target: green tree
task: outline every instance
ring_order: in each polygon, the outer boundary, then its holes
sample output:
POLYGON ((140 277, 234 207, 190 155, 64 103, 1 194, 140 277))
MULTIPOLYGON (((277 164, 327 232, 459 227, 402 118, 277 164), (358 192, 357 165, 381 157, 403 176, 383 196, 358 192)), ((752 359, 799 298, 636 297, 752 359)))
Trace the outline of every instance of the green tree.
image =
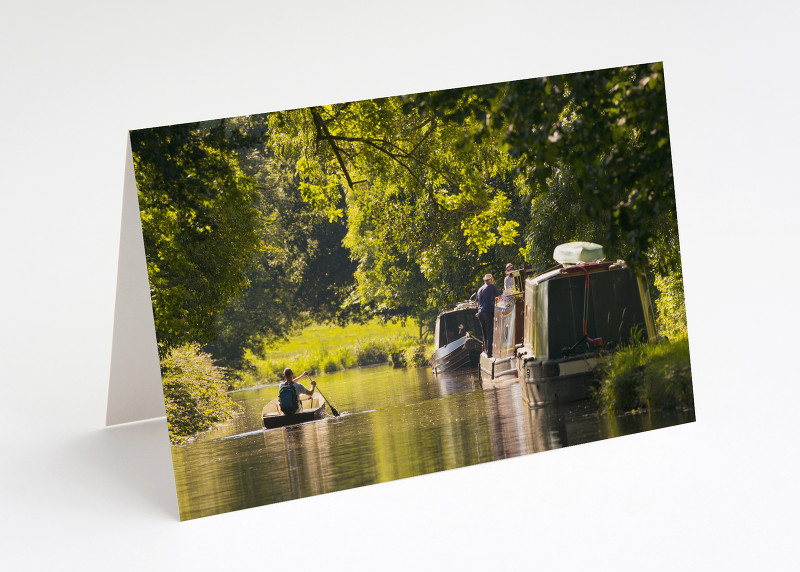
POLYGON ((161 360, 161 371, 170 439, 173 444, 179 444, 187 437, 198 432, 207 430, 217 423, 227 420, 241 408, 226 395, 229 385, 226 370, 215 365, 210 355, 202 352, 197 344, 189 343, 170 349, 161 360))
POLYGON ((208 123, 218 137, 223 138, 226 149, 252 185, 252 205, 257 215, 257 233, 262 247, 253 253, 244 271, 245 282, 239 294, 228 299, 224 309, 214 315, 214 337, 205 347, 220 363, 231 368, 241 368, 244 350, 257 348, 287 335, 310 319, 318 321, 341 321, 352 317, 352 308, 345 310, 342 305, 352 286, 354 265, 341 241, 347 229, 344 221, 330 222, 324 214, 312 210, 302 199, 293 166, 276 158, 269 144, 268 115, 255 115, 208 123))
POLYGON ((314 208, 326 213, 332 221, 345 216, 349 228, 345 243, 358 264, 355 289, 349 303, 362 306, 377 314, 421 317, 430 313, 430 308, 455 301, 474 287, 476 278, 488 264, 502 265, 492 256, 505 247, 513 247, 518 240, 519 210, 511 210, 516 197, 516 163, 508 154, 497 149, 496 141, 490 137, 475 145, 466 138, 473 125, 424 116, 415 109, 406 110, 398 97, 275 113, 270 119, 273 146, 279 156, 296 162, 302 196, 314 208), (454 256, 462 255, 454 264, 454 256))
POLYGON ((406 107, 419 109, 424 117, 472 119, 469 141, 473 143, 499 136, 503 147, 512 155, 523 159, 531 191, 532 216, 534 236, 559 236, 561 221, 556 217, 542 217, 541 207, 548 211, 552 194, 555 202, 565 197, 564 171, 568 171, 571 200, 579 209, 577 220, 582 224, 588 221, 601 232, 602 244, 637 264, 643 259, 662 268, 673 268, 680 262, 677 241, 664 240, 664 236, 677 235, 673 176, 668 129, 663 66, 660 62, 416 95, 406 97, 406 107), (653 244, 659 240, 670 247, 660 249, 661 259, 652 260, 653 244), (555 226, 549 234, 541 225, 549 222, 555 226))
MULTIPOLYGON (((530 210, 529 222, 525 227, 524 257, 538 273, 554 266, 553 251, 557 245, 577 240, 604 243, 608 239, 605 230, 608 226, 610 213, 602 213, 594 220, 590 219, 583 210, 581 196, 575 188, 569 167, 565 166, 554 171, 543 189, 530 188, 530 194, 522 200, 530 210)), ((614 257, 624 258, 623 252, 614 257)))
POLYGON ((162 358, 170 349, 188 342, 207 343, 215 338, 214 320, 231 298, 239 294, 247 283, 245 270, 253 255, 264 247, 258 237, 259 211, 254 207, 255 193, 253 181, 242 172, 225 138, 224 121, 208 124, 188 124, 132 131, 131 140, 156 331, 162 358))
POLYGON ((266 344, 284 337, 310 320, 340 322, 357 317, 352 308, 343 308, 344 302, 352 287, 355 266, 342 242, 346 229, 344 221, 332 222, 322 213, 311 210, 300 196, 297 179, 288 166, 272 158, 257 160, 252 158, 241 160, 243 170, 253 177, 258 191, 257 208, 262 214, 259 234, 265 249, 254 254, 246 274, 248 282, 241 295, 232 299, 216 320, 217 338, 205 347, 226 366, 240 368, 245 349, 258 350, 266 344))

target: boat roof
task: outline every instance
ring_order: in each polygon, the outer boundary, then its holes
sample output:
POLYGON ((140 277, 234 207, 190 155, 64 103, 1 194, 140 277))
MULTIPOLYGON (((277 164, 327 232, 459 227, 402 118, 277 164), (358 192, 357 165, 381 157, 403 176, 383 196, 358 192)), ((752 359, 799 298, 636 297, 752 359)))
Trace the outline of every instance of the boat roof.
POLYGON ((451 313, 467 310, 472 310, 477 309, 477 301, 467 300, 458 303, 455 307, 445 310, 440 313, 438 317, 451 313))
POLYGON ((581 274, 585 271, 592 273, 621 269, 627 267, 624 261, 619 260, 615 262, 594 262, 563 265, 528 279, 535 283, 541 283, 552 279, 575 274, 581 274))

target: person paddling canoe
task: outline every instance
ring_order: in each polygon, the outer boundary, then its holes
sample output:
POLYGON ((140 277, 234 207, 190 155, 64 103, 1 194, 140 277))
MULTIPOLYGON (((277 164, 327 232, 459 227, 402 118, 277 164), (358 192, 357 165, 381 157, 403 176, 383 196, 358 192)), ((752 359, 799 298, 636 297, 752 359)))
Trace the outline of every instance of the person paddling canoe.
POLYGON ((308 390, 301 384, 297 380, 301 379, 308 376, 308 372, 306 371, 295 379, 290 368, 284 369, 284 380, 279 386, 279 407, 284 414, 290 414, 297 413, 300 409, 300 403, 299 396, 302 394, 312 396, 316 387, 316 382, 311 379, 311 391, 308 390))

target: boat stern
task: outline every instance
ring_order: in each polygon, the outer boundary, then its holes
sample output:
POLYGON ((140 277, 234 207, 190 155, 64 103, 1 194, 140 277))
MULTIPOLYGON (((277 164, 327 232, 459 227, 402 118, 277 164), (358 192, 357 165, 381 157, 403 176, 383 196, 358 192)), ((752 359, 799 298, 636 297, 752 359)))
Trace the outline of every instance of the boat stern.
POLYGON ((518 373, 517 360, 515 356, 509 356, 497 358, 488 356, 484 351, 480 355, 480 375, 482 384, 487 385, 497 385, 517 382, 519 380, 518 373))
POLYGON ((521 352, 518 364, 523 399, 529 407, 536 407, 558 403, 562 403, 581 400, 591 397, 597 385, 595 371, 605 361, 601 356, 597 355, 551 360, 537 360, 531 355, 521 352))

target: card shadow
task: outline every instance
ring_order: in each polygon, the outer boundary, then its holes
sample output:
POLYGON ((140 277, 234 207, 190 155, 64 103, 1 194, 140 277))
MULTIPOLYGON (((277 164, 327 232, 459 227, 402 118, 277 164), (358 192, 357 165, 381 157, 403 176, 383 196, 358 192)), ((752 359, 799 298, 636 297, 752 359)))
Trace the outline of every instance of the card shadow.
POLYGON ((135 496, 146 502, 164 516, 179 521, 179 514, 166 419, 162 418, 104 428, 88 434, 73 443, 72 453, 83 458, 87 466, 94 470, 96 475, 105 477, 110 483, 110 488, 121 488, 120 493, 135 496))

